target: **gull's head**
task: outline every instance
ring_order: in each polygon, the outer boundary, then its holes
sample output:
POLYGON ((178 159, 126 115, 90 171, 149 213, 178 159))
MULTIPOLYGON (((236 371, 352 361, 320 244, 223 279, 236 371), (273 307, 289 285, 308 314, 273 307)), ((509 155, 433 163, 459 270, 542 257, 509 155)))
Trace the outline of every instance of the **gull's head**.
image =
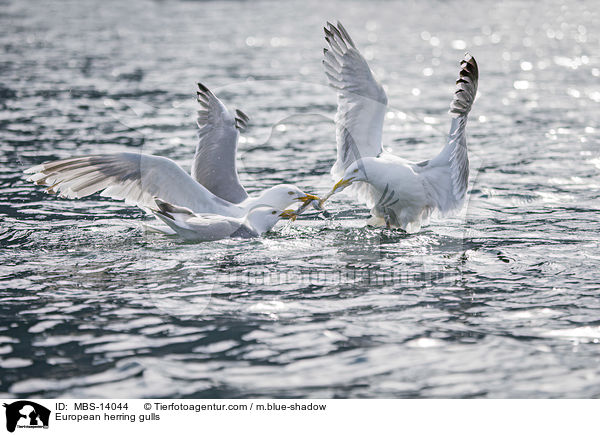
POLYGON ((246 221, 257 231, 262 234, 272 229, 275 224, 282 218, 292 218, 293 210, 283 210, 267 206, 258 206, 251 209, 246 216, 246 221))
POLYGON ((282 210, 288 207, 292 204, 296 202, 309 203, 313 201, 319 202, 320 198, 314 195, 309 194, 303 191, 296 186, 287 184, 281 184, 267 189, 261 196, 261 200, 260 202, 282 210))
POLYGON ((321 200, 320 203, 320 207, 331 196, 338 192, 342 191, 347 187, 356 182, 367 181, 367 178, 364 166, 360 160, 352 163, 345 171, 343 176, 321 200))
POLYGON ((363 181, 367 181, 366 171, 363 160, 359 160, 354 162, 346 169, 342 178, 339 182, 342 182, 342 186, 346 187, 355 182, 363 181))

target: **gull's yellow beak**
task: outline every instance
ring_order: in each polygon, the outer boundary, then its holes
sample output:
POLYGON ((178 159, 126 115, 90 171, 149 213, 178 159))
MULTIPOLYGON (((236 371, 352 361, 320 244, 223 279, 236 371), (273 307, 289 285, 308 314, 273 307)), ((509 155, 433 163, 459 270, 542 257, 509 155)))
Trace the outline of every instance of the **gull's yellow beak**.
POLYGON ((324 202, 328 199, 339 190, 342 190, 348 186, 351 185, 355 177, 351 177, 347 179, 341 178, 332 188, 329 193, 324 196, 319 202, 319 204, 322 208, 324 202))
POLYGON ((297 200, 302 202, 307 203, 313 200, 321 201, 319 200, 322 200, 317 196, 310 194, 305 194, 305 196, 303 196, 297 197, 297 200))
POLYGON ((290 209, 286 209, 285 211, 284 209, 280 215, 280 217, 281 217, 290 219, 291 221, 295 221, 297 217, 297 215, 294 210, 290 209))
POLYGON ((355 178, 356 177, 351 177, 351 178, 339 180, 333 187, 332 190, 334 193, 345 188, 346 187, 352 184, 352 182, 355 178))

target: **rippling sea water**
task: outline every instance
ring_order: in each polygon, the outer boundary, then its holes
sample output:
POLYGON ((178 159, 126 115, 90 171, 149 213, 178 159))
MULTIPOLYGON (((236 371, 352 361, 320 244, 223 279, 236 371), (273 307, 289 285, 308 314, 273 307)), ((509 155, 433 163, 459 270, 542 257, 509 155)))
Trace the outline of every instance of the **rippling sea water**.
POLYGON ((20 397, 321 397, 600 397, 599 189, 600 185, 600 61, 599 6, 595 1, 525 2, 300 2, 294 3, 214 1, 46 2, 1 0, 0 5, 0 157, 0 395, 20 397), (480 62, 479 94, 470 118, 471 184, 469 202, 460 216, 434 220, 415 235, 365 227, 366 210, 342 194, 331 200, 328 219, 309 212, 293 224, 281 223, 263 239, 193 244, 145 232, 139 222, 149 219, 140 210, 97 196, 81 200, 61 200, 24 181, 21 171, 40 162, 76 155, 131 150, 169 156, 188 169, 195 145, 195 81, 202 81, 229 105, 248 112, 252 122, 240 145, 241 179, 253 192, 283 181, 321 195, 332 185, 328 173, 334 158, 335 93, 327 87, 321 64, 324 21, 341 19, 385 87, 390 101, 384 136, 385 147, 414 160, 429 158, 443 145, 449 122, 447 112, 460 59, 467 50, 480 62))

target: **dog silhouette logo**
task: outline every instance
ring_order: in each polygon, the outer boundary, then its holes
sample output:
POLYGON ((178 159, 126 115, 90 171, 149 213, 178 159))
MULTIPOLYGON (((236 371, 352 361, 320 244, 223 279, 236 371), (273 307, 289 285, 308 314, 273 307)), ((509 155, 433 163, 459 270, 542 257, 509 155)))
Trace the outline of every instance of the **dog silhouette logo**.
POLYGON ((48 428, 50 415, 51 411, 43 406, 31 401, 23 400, 3 405, 6 409, 6 427, 9 432, 14 432, 16 428, 48 428))

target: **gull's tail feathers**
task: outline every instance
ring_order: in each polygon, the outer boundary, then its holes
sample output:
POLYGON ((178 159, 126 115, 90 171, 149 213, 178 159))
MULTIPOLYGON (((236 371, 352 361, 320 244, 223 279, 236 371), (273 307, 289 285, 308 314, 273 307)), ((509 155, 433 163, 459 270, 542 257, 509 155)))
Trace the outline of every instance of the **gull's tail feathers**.
POLYGON ((184 207, 176 206, 161 199, 155 196, 154 200, 158 209, 152 209, 153 212, 167 217, 175 221, 179 221, 183 219, 193 217, 195 213, 189 209, 184 207))
POLYGON ((151 209, 157 217, 171 228, 173 232, 184 236, 189 229, 186 220, 193 217, 194 213, 190 210, 184 207, 176 206, 160 199, 161 198, 154 197, 154 201, 156 206, 151 209))
POLYGON ((471 55, 467 53, 461 63, 462 68, 460 71, 458 80, 456 82, 456 90, 449 111, 453 117, 457 117, 467 115, 471 109, 474 100, 477 92, 478 82, 478 66, 475 60, 471 55))

